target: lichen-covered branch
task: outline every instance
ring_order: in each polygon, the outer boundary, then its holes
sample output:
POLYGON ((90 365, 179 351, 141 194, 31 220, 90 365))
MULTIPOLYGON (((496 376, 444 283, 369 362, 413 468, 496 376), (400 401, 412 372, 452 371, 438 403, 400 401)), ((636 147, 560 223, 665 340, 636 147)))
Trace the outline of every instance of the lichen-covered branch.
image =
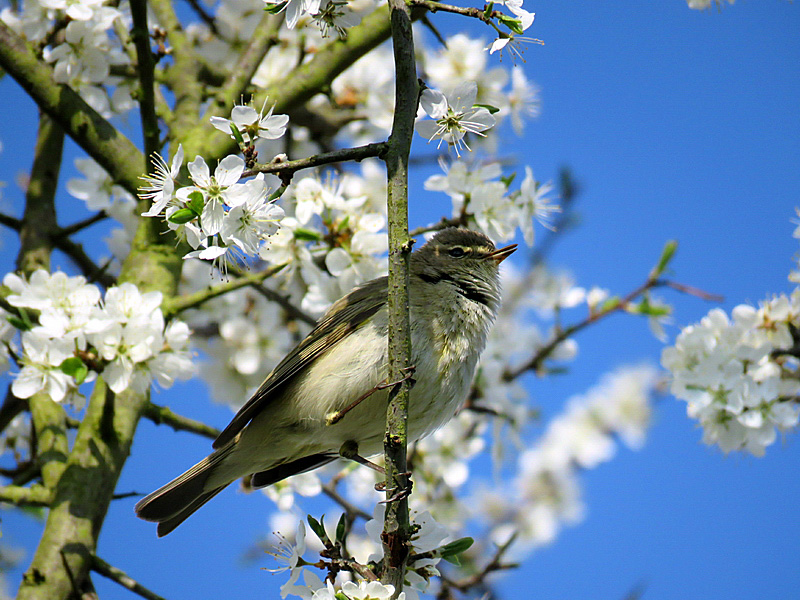
POLYGON ((72 597, 76 585, 81 586, 87 577, 96 547, 97 539, 123 465, 128 456, 141 409, 146 400, 146 396, 128 392, 115 395, 98 379, 64 469, 53 491, 53 498, 44 531, 30 567, 25 573, 17 596, 18 600, 66 600, 72 597))
MULTIPOLYGON (((411 365, 411 348, 408 291, 409 263, 412 242, 408 232, 408 164, 418 99, 418 90, 411 15, 404 0, 389 0, 396 75, 395 94, 395 111, 392 130, 384 158, 387 168, 388 187, 389 279, 388 309, 389 315, 389 380, 400 382, 390 390, 384 446, 385 458, 387 499, 409 486, 407 471, 407 432, 408 406, 411 381, 405 375, 411 365)), ((397 596, 402 589, 411 533, 407 498, 403 496, 398 500, 389 502, 386 509, 382 539, 384 554, 382 581, 393 585, 397 596)))
POLYGON ((39 60, 30 46, 4 23, 0 21, 0 67, 6 70, 48 115, 82 148, 110 174, 113 180, 134 195, 140 183, 141 168, 143 163, 142 154, 133 143, 93 109, 75 92, 67 86, 53 82, 52 68, 39 60))
POLYGON ((7 486, 0 486, 0 502, 10 503, 19 506, 44 507, 49 506, 52 499, 50 491, 44 485, 35 485, 28 487, 11 485, 7 486))
POLYGON ((278 41, 278 33, 284 20, 284 14, 274 15, 265 12, 250 41, 240 55, 236 65, 232 68, 228 79, 221 85, 214 102, 210 105, 201 121, 207 123, 211 116, 219 116, 223 113, 229 111, 233 105, 239 101, 247 89, 260 64, 269 51, 278 41))
MULTIPOLYGON (((254 98, 255 105, 260 105, 266 98, 275 103, 275 112, 292 114, 293 110, 300 107, 313 96, 329 87, 334 79, 357 60, 389 38, 390 34, 389 8, 381 7, 363 19, 359 25, 349 28, 347 38, 330 41, 317 52, 312 60, 287 73, 286 77, 270 86, 265 92, 258 93, 254 98)), ((196 129, 184 139, 184 147, 187 156, 202 155, 208 161, 221 158, 237 151, 236 142, 221 132, 215 132, 209 135, 206 122, 197 123, 196 129)), ((421 16, 425 11, 421 9, 415 16, 421 16)))

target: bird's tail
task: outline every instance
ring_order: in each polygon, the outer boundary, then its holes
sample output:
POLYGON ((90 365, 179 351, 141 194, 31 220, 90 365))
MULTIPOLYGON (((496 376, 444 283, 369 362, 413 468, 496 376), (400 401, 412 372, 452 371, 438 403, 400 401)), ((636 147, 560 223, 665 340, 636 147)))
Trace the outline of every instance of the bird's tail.
POLYGON ((233 443, 213 453, 173 480, 145 497, 136 504, 135 511, 139 518, 158 523, 157 533, 159 537, 167 535, 192 514, 226 487, 230 481, 216 487, 205 489, 209 478, 216 468, 220 466, 233 448, 233 443))

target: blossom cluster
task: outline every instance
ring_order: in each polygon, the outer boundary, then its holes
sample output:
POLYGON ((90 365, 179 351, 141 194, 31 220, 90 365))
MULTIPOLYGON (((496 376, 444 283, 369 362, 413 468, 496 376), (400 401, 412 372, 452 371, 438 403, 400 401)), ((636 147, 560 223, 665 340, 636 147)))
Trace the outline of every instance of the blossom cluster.
POLYGON ((790 296, 780 295, 762 302, 758 308, 743 304, 733 308, 730 317, 721 309, 713 309, 698 323, 682 329, 673 346, 664 349, 661 363, 672 374, 671 391, 677 398, 687 401, 687 414, 701 423, 704 443, 717 445, 724 451, 745 450, 756 456, 763 456, 766 447, 776 441, 777 431, 785 432, 795 427, 800 417, 800 384, 796 334, 800 316, 800 289, 796 289, 790 296))
MULTIPOLYGON (((193 248, 184 258, 195 258, 226 264, 227 255, 239 253, 248 256, 257 256, 264 248, 266 239, 277 231, 279 222, 284 216, 283 209, 272 202, 270 197, 271 189, 262 173, 244 183, 238 183, 245 169, 245 160, 238 156, 230 155, 221 160, 212 174, 204 159, 199 155, 187 166, 193 185, 176 188, 174 181, 180 171, 183 159, 183 147, 179 147, 168 167, 161 157, 157 157, 157 173, 146 178, 147 184, 140 193, 141 197, 151 200, 154 204, 141 216, 152 217, 164 216, 170 228, 193 248)), ((273 128, 268 124, 262 128, 257 120, 255 130, 274 136, 273 128)))
POLYGON ((426 189, 445 192, 451 198, 453 218, 465 220, 468 226, 479 229, 498 242, 510 240, 519 229, 528 245, 532 246, 534 242, 534 220, 551 229, 552 215, 562 210, 548 195, 554 188, 550 183, 542 184, 535 179, 529 166, 525 168, 525 176, 518 190, 509 193, 509 179, 503 179, 500 165, 495 162, 474 166, 460 160, 451 163, 439 162, 445 174, 429 176, 424 185, 426 189))
POLYGON ((106 6, 105 0, 27 0, 19 11, 7 7, 0 11, 0 20, 32 42, 45 42, 51 34, 51 26, 57 19, 66 21, 63 38, 55 45, 44 45, 44 59, 53 65, 53 75, 56 82, 66 84, 81 95, 86 102, 101 114, 105 116, 130 110, 135 104, 131 97, 132 86, 122 78, 111 74, 112 67, 125 65, 131 62, 116 39, 108 34, 118 23, 124 30, 130 30, 131 20, 128 6, 106 6))
MULTIPOLYGON (((395 587, 375 581, 361 579, 336 582, 329 579, 324 584, 316 573, 306 568, 311 565, 302 558, 308 546, 316 545, 313 538, 306 539, 306 525, 301 521, 294 532, 288 536, 279 535, 280 545, 278 550, 270 552, 282 566, 276 571, 290 571, 289 580, 281 587, 281 598, 291 595, 308 600, 342 600, 340 595, 351 600, 379 600, 392 597, 395 587), (305 584, 298 584, 301 575, 305 584)), ((411 514, 413 532, 409 543, 411 556, 416 556, 407 566, 403 592, 397 597, 409 600, 418 600, 429 588, 432 578, 440 573, 436 567, 441 561, 468 548, 472 540, 465 539, 448 542, 451 537, 449 532, 434 519, 429 511, 418 511, 411 514)), ((366 537, 360 551, 353 552, 353 558, 363 565, 378 564, 382 561, 382 535, 384 523, 385 505, 377 504, 372 517, 366 524, 366 537)), ((334 531, 329 531, 324 521, 318 526, 323 529, 322 536, 340 541, 334 531)), ((352 547, 348 537, 348 548, 352 547)))
POLYGON ((586 393, 569 400, 563 413, 552 420, 534 446, 524 451, 519 458, 519 471, 509 490, 485 490, 472 505, 478 507, 478 515, 491 525, 490 537, 497 544, 506 543, 514 534, 518 551, 551 543, 564 523, 574 523, 582 519, 584 512, 577 475, 580 471, 596 467, 614 456, 617 437, 633 450, 642 446, 651 415, 650 395, 657 381, 657 371, 650 365, 617 369, 586 393))
POLYGON ((71 401, 78 404, 82 401, 78 387, 101 374, 111 390, 117 393, 129 388, 142 392, 148 388, 153 380, 166 389, 176 380, 189 378, 194 371, 189 348, 189 330, 185 323, 175 320, 166 325, 160 306, 162 299, 161 292, 141 293, 133 284, 127 283, 108 289, 102 300, 100 290, 80 276, 70 277, 60 271, 52 274, 38 269, 26 280, 10 272, 2 281, 12 292, 7 299, 10 305, 19 309, 21 317, 14 320, 22 330, 21 339, 22 352, 19 358, 22 368, 15 376, 10 390, 19 398, 28 398, 37 393, 44 393, 57 402, 71 401), (28 310, 38 311, 38 323, 33 323, 28 310))

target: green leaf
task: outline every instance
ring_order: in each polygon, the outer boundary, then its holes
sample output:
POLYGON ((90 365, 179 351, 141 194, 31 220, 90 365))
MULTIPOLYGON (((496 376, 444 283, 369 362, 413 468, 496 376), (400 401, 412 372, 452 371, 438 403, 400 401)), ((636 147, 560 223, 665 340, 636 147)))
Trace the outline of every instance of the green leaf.
POLYGON ((205 200, 202 192, 196 190, 189 194, 189 200, 186 204, 186 207, 190 210, 197 216, 201 216, 204 206, 205 200))
POLYGON ((677 249, 678 244, 676 240, 670 240, 665 245, 658 263, 654 269, 650 277, 657 277, 661 275, 673 257, 677 249))
POLYGON ((490 113, 490 114, 494 114, 498 112, 499 112, 500 109, 492 105, 486 104, 481 104, 477 103, 473 105, 475 107, 479 107, 487 109, 490 113))
POLYGON ((178 225, 187 223, 191 221, 197 217, 197 214, 192 210, 188 208, 183 208, 174 212, 167 220, 178 225))
POLYGON ((340 518, 336 530, 336 542, 343 545, 347 527, 347 519, 345 514, 343 513, 340 518))
POLYGON ((501 176, 500 181, 505 184, 507 188, 509 187, 516 177, 516 172, 514 172, 506 176, 501 176))
POLYGON ((604 312, 616 308, 619 304, 621 300, 618 296, 615 296, 608 298, 603 302, 602 302, 598 308, 598 312, 604 312))
POLYGON ((490 2, 486 4, 484 12, 484 16, 487 20, 488 19, 490 18, 493 11, 494 3, 490 2))
POLYGON ((470 537, 464 537, 453 541, 439 548, 438 551, 442 558, 444 558, 462 553, 471 547, 474 543, 474 539, 470 537))
POLYGON ((514 34, 520 35, 524 33, 524 31, 522 28, 520 20, 506 15, 500 15, 497 17, 500 22, 511 30, 514 34))
POLYGON ((18 317, 13 315, 8 315, 7 320, 12 326, 21 331, 28 331, 33 327, 29 320, 22 319, 18 317))
POLYGON ((60 364, 59 369, 67 375, 73 377, 78 385, 82 384, 88 374, 89 369, 81 359, 75 356, 73 356, 66 359, 60 364))
POLYGON ((311 528, 323 544, 327 547, 331 545, 331 544, 323 525, 324 521, 324 514, 319 522, 315 518, 310 515, 307 515, 307 520, 311 528))
POLYGON ((234 138, 241 147, 246 146, 245 142, 241 133, 236 126, 232 123, 230 123, 230 127, 232 134, 234 138))
POLYGON ((309 229, 301 228, 296 228, 294 231, 294 239, 302 241, 313 241, 317 242, 322 240, 323 236, 318 232, 309 229))
POLYGON ((278 14, 285 6, 289 2, 285 1, 276 4, 268 3, 267 2, 264 8, 264 11, 273 14, 278 14))
POLYGON ((461 566, 462 563, 459 555, 466 551, 473 545, 474 541, 472 537, 464 537, 449 543, 439 548, 437 552, 443 559, 457 566, 461 566))

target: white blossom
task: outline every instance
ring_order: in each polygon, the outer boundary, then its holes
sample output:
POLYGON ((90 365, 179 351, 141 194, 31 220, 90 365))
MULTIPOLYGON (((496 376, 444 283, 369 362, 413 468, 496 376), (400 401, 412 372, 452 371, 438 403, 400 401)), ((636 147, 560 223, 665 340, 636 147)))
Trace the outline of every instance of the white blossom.
POLYGON ((453 146, 458 157, 462 148, 470 149, 464 140, 466 133, 473 133, 484 137, 484 131, 495 125, 496 119, 487 108, 475 106, 478 91, 476 82, 466 82, 459 85, 448 96, 437 90, 425 89, 420 98, 420 106, 432 120, 419 120, 415 127, 418 133, 430 141, 437 139, 453 146))

